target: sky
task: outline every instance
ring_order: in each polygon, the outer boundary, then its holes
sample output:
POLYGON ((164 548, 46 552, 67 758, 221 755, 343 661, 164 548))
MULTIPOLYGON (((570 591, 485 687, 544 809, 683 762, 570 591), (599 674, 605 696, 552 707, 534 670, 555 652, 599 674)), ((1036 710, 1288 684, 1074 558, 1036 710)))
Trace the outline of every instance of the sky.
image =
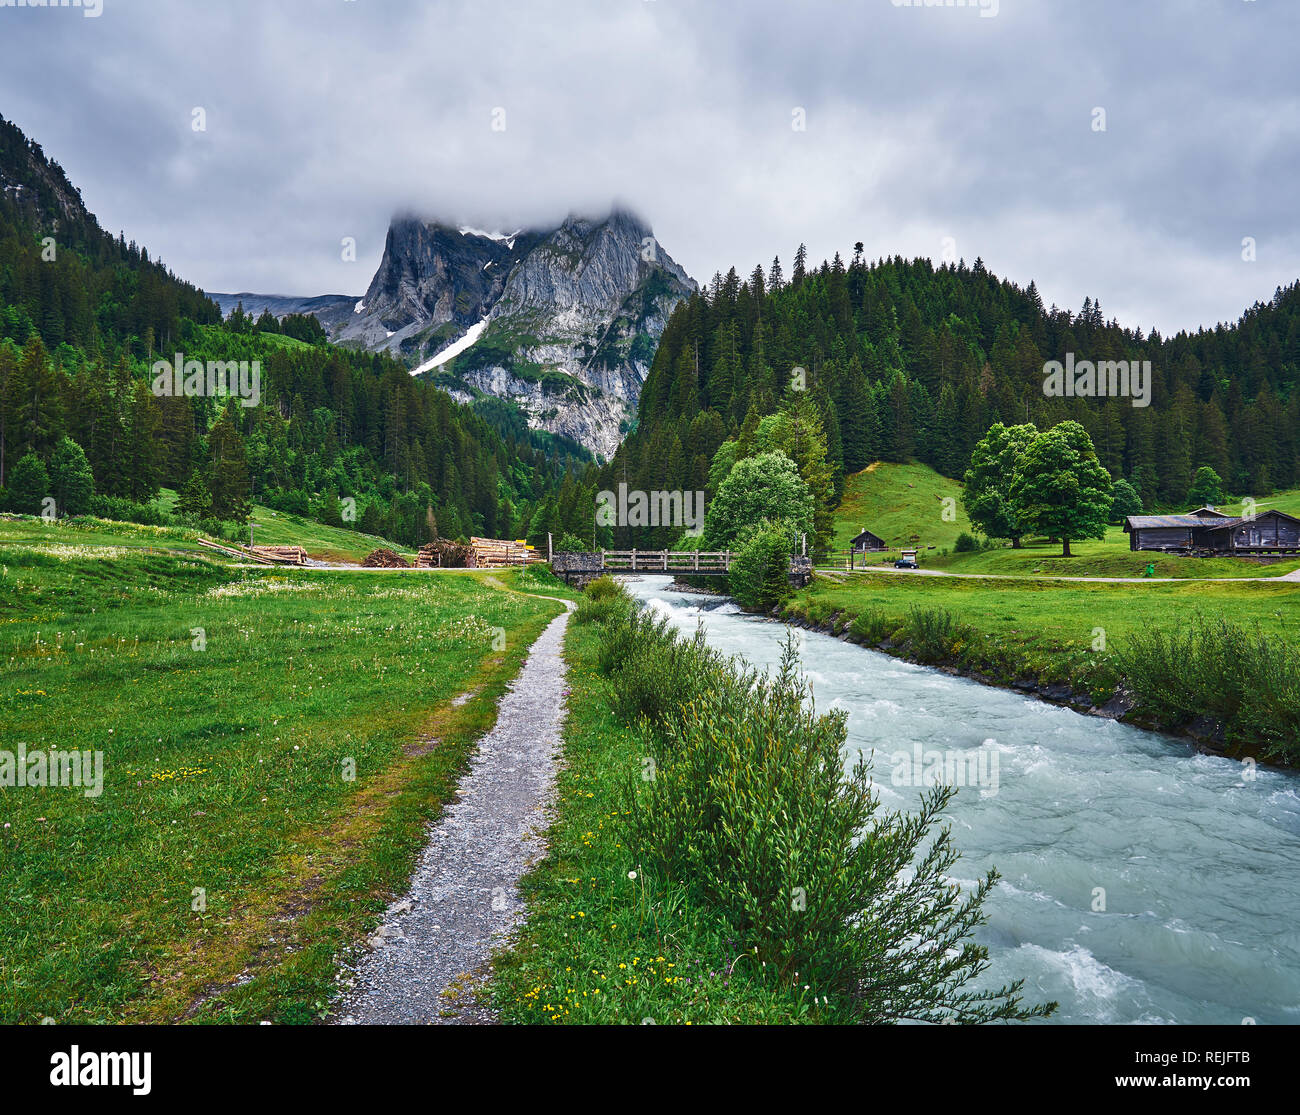
POLYGON ((1078 311, 1086 295, 1123 324, 1167 333, 1231 320, 1300 276, 1300 228, 1293 216, 1300 173, 1300 5, 1293 0, 975 0, 950 8, 867 0, 85 0, 86 8, 31 8, 0 0, 0 109, 63 166, 103 226, 145 246, 181 276, 213 292, 361 295, 380 261, 389 219, 400 211, 491 230, 557 224, 567 213, 601 214, 616 201, 643 215, 666 251, 700 282, 734 265, 743 276, 779 254, 787 274, 800 241, 816 262, 863 241, 867 257, 982 258, 989 269, 1024 286, 1034 279, 1045 302, 1078 311))

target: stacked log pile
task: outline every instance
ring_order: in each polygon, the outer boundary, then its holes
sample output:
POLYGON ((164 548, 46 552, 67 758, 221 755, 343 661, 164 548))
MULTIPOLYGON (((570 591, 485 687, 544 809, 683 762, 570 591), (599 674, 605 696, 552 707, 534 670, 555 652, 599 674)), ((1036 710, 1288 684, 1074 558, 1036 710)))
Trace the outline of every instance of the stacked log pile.
POLYGON ((299 546, 278 546, 254 545, 248 549, 254 554, 280 564, 305 565, 307 557, 305 550, 299 546))
POLYGON ((517 541, 471 537, 470 544, 473 555, 475 568, 487 568, 517 565, 524 565, 531 561, 543 560, 533 554, 523 542, 517 541))
POLYGON ((440 539, 423 545, 418 552, 415 564, 417 568, 460 568, 473 567, 473 554, 470 547, 450 540, 440 539))
POLYGON ((409 564, 405 559, 390 549, 380 548, 371 552, 362 562, 363 567, 372 568, 408 568, 409 564))

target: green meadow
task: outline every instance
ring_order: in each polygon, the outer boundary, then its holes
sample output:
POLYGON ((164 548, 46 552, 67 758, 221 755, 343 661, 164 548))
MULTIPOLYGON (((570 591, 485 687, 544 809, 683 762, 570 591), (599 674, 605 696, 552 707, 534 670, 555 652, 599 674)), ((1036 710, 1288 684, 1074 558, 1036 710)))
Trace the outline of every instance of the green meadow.
POLYGON ((104 788, 97 798, 71 787, 6 787, 0 799, 0 1022, 308 1022, 327 1013, 338 957, 372 927, 392 894, 403 888, 427 826, 452 794, 476 739, 493 724, 498 697, 559 605, 524 592, 565 592, 548 574, 528 569, 489 573, 374 572, 240 567, 169 550, 182 539, 116 523, 60 532, 60 542, 26 543, 32 523, 9 521, 0 528, 0 738, 5 749, 102 751, 104 788))
MULTIPOLYGON (((360 562, 376 548, 389 548, 411 559, 412 554, 408 548, 382 537, 340 527, 332 527, 302 516, 275 510, 253 503, 250 518, 252 543, 259 545, 301 546, 312 559, 335 562, 360 562)), ((177 493, 170 489, 163 489, 157 501, 161 509, 169 514, 174 509, 177 493)), ((246 526, 241 542, 248 544, 249 532, 246 526)))
POLYGON ((1006 653, 1008 678, 1031 677, 1051 681, 1076 681, 1090 676, 1101 652, 1150 627, 1178 627, 1197 617, 1231 616, 1233 621, 1290 643, 1300 643, 1300 583, 1221 583, 1195 581, 1142 584, 1078 583, 1017 578, 975 579, 869 573, 855 575, 838 583, 819 577, 808 590, 796 594, 786 606, 790 615, 820 623, 832 617, 874 616, 881 628, 900 625, 912 609, 946 609, 981 636, 991 650, 1006 653))

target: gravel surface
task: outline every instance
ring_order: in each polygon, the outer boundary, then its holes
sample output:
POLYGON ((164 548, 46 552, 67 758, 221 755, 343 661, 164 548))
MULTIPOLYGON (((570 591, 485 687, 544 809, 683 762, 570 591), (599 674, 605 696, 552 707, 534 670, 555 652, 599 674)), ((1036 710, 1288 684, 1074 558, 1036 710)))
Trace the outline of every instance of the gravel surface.
POLYGON ((530 864, 542 855, 560 745, 566 671, 561 652, 568 610, 551 622, 532 647, 520 673, 501 700, 496 726, 481 740, 457 796, 433 828, 414 874, 410 893, 391 906, 355 970, 356 979, 336 1017, 342 1024, 439 1024, 495 1021, 489 1009, 473 1000, 492 953, 524 913, 517 883, 530 864))

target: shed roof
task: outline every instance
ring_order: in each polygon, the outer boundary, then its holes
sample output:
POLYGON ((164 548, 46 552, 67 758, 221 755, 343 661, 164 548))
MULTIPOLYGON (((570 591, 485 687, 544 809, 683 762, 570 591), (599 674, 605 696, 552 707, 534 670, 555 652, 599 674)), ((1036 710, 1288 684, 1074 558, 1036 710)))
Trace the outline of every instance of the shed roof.
POLYGON ((1205 527, 1208 531, 1234 527, 1244 523, 1255 522, 1266 519, 1275 518, 1285 519, 1293 522, 1300 523, 1300 519, 1275 509, 1257 512, 1252 518, 1234 517, 1220 521, 1215 521, 1205 527))
POLYGON ((864 540, 871 539, 878 541, 884 541, 881 537, 868 530, 864 529, 850 541, 856 543, 864 540))
MULTIPOLYGON (((1136 529, 1182 528, 1207 528, 1207 520, 1194 514, 1177 514, 1175 515, 1153 515, 1127 516, 1123 530, 1127 532, 1136 529)), ((1237 519, 1229 517, 1210 521, 1217 527, 1240 521, 1237 519)))

